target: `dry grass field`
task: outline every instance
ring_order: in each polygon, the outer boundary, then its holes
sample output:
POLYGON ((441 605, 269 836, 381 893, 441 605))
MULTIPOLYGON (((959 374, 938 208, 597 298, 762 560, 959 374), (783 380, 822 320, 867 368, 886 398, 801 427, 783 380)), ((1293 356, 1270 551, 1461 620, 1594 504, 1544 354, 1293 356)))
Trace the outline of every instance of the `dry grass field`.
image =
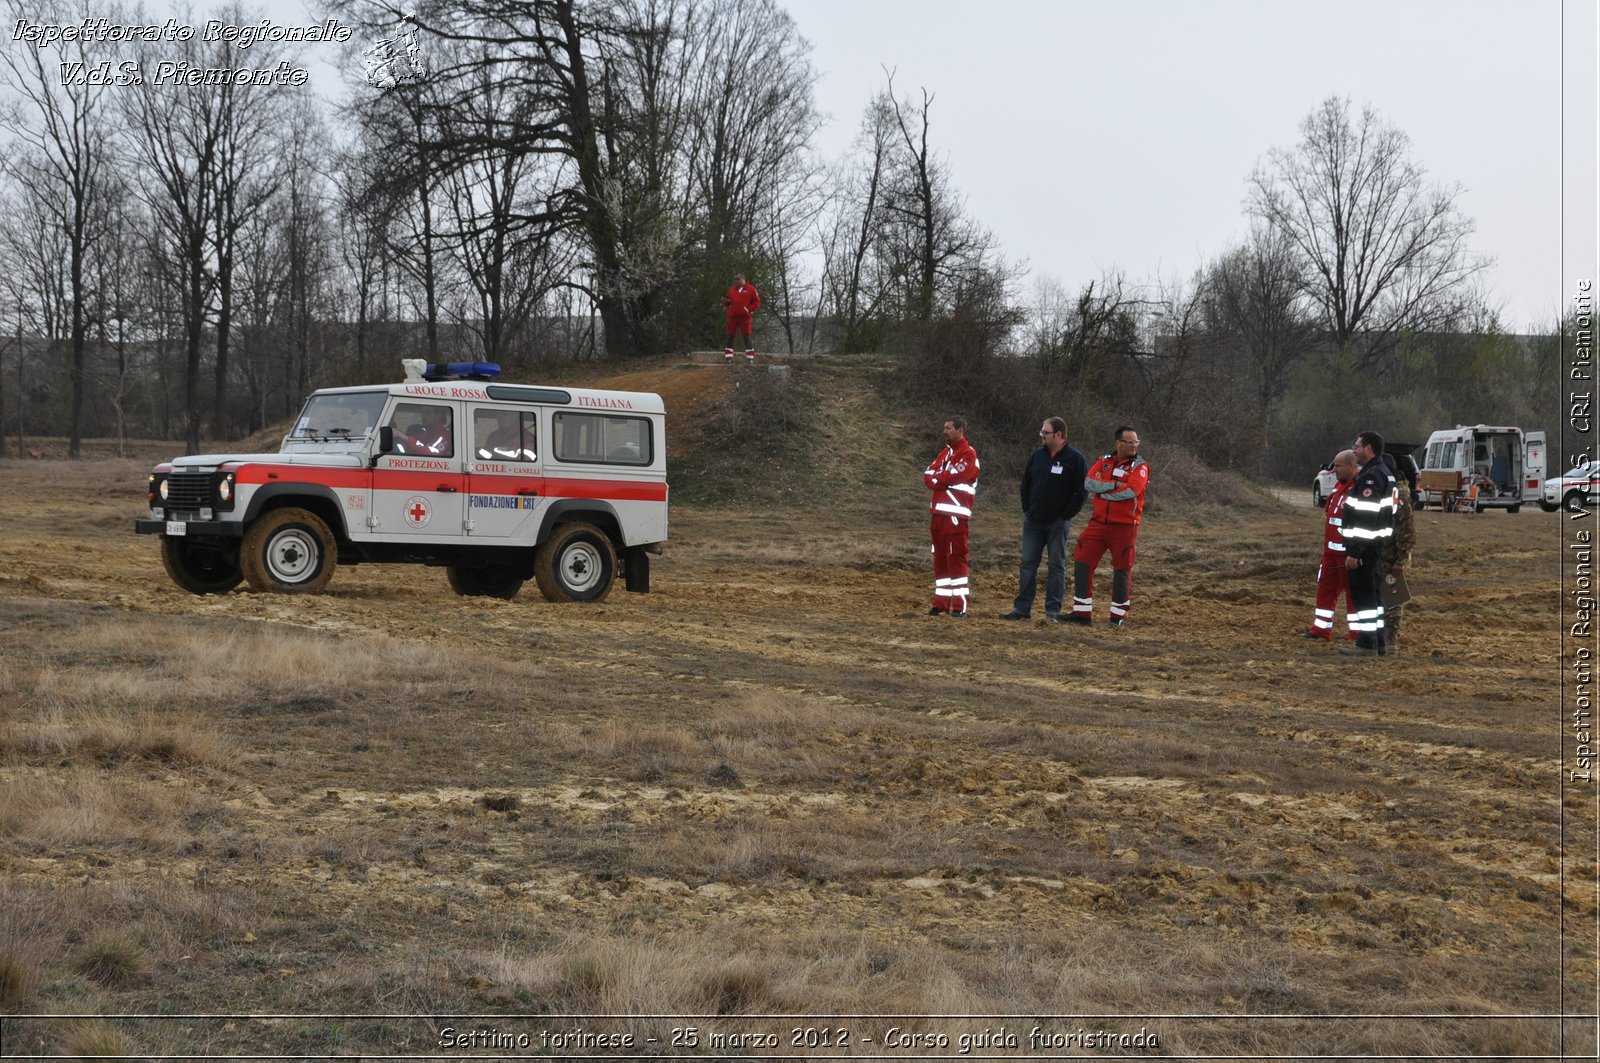
MULTIPOLYGON (((1422 515, 1403 657, 1358 661, 1294 637, 1309 620, 1320 520, 1307 499, 1158 505, 1141 534, 1132 623, 1122 631, 996 621, 1016 588, 1014 483, 986 484, 974 533, 974 619, 925 618, 930 577, 920 476, 937 428, 887 420, 871 390, 816 367, 814 445, 843 468, 791 468, 799 489, 750 487, 761 505, 679 506, 648 597, 621 592, 591 607, 454 597, 437 569, 341 567, 324 596, 189 596, 166 580, 154 541, 131 533, 154 447, 131 458, 0 461, 11 502, 0 517, 0 1031, 5 1056, 503 1057, 558 1054, 1306 1057, 1592 1057, 1595 995, 1593 789, 1561 789, 1559 514, 1422 515)), ((1147 428, 1153 497, 1184 473, 1147 428)))

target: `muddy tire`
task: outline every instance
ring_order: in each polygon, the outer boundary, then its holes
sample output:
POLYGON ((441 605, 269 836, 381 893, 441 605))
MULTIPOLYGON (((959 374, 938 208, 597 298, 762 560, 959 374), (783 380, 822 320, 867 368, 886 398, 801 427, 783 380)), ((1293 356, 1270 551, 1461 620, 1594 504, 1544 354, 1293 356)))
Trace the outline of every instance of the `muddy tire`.
POLYGON ((615 550, 607 536, 594 526, 582 522, 559 525, 550 537, 538 550, 535 561, 535 578, 543 597, 554 602, 598 602, 605 598, 613 585, 617 569, 615 550))
POLYGON ((457 595, 473 597, 486 597, 508 600, 513 599, 525 582, 523 578, 515 575, 506 569, 487 565, 451 565, 446 568, 449 585, 457 595))
POLYGON ((198 595, 226 593, 238 585, 244 577, 240 567, 237 548, 200 546, 186 538, 162 536, 161 551, 164 568, 173 582, 186 591, 198 595))
POLYGON ((240 558, 244 576, 254 591, 295 594, 321 592, 332 577, 337 561, 335 540, 326 523, 313 513, 293 507, 270 511, 253 524, 243 538, 240 558))

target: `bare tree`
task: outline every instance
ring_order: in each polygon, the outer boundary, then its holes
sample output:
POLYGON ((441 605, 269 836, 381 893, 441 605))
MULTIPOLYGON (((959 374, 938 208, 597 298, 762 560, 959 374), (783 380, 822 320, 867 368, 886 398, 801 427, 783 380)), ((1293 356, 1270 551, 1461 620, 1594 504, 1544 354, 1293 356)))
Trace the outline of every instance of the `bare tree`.
POLYGON ((1407 334, 1430 330, 1455 317, 1470 278, 1490 263, 1470 254, 1467 242, 1474 225, 1456 207, 1463 188, 1426 184, 1424 168, 1409 157, 1409 138, 1368 107, 1352 122, 1350 100, 1331 96, 1301 122, 1301 142, 1292 149, 1273 149, 1251 176, 1247 209, 1292 244, 1304 273, 1305 287, 1333 344, 1367 367, 1379 367, 1407 334))
MULTIPOLYGON (((811 128, 810 69, 792 23, 767 0, 468 0, 419 3, 414 19, 430 50, 429 92, 421 95, 428 118, 419 129, 437 173, 464 172, 467 165, 504 167, 508 155, 523 158, 531 185, 502 211, 496 227, 520 240, 548 243, 541 258, 563 262, 571 249, 582 250, 580 268, 562 282, 582 288, 603 321, 606 350, 616 357, 657 350, 662 327, 701 247, 750 240, 758 209, 783 189, 794 164, 786 151, 811 128), (793 63, 776 73, 759 65, 771 55, 793 63)), ((399 17, 394 7, 353 0, 338 0, 342 10, 378 24, 399 17)))
MULTIPOLYGON (((68 256, 67 268, 71 392, 69 422, 69 455, 80 457, 86 375, 90 258, 105 228, 106 200, 112 179, 107 165, 109 124, 103 113, 107 84, 90 74, 96 58, 84 40, 57 42, 56 62, 46 64, 46 49, 27 46, 0 51, 0 83, 19 97, 0 120, 12 139, 5 166, 32 204, 64 233, 68 256)), ((27 19, 70 22, 68 7, 6 0, 7 19, 15 25, 27 19)))
MULTIPOLYGON (((185 344, 184 383, 185 439, 190 452, 199 451, 201 422, 200 387, 203 336, 214 287, 210 242, 216 219, 219 157, 228 122, 219 94, 209 91, 175 91, 148 78, 121 93, 133 156, 142 168, 137 187, 182 273, 178 278, 185 344)), ((200 68, 217 64, 208 61, 198 39, 160 44, 159 56, 200 68)), ((155 69, 159 54, 153 46, 142 56, 146 69, 155 69)))
POLYGON ((704 25, 704 53, 691 57, 694 76, 690 170, 705 219, 707 249, 714 257, 726 246, 748 248, 761 229, 761 217, 796 194, 803 194, 811 138, 821 123, 811 99, 816 75, 808 60, 809 46, 799 34, 792 18, 771 0, 712 0, 691 10, 693 19, 704 25))
POLYGON ((903 308, 909 319, 929 321, 938 308, 940 292, 957 289, 959 273, 980 266, 993 240, 966 216, 944 161, 936 156, 930 143, 932 95, 923 87, 919 104, 902 101, 894 95, 893 72, 889 72, 885 95, 901 138, 891 179, 885 189, 884 210, 891 225, 887 230, 904 288, 903 308))
POLYGON ((1208 328, 1229 348, 1236 351, 1251 388, 1259 422, 1266 424, 1272 408, 1288 388, 1292 372, 1317 345, 1321 331, 1319 321, 1303 309, 1305 282, 1300 259, 1285 232, 1266 226, 1255 226, 1247 243, 1221 257, 1208 269, 1202 286, 1208 328))
POLYGON ((839 345, 844 351, 856 351, 873 346, 879 337, 868 325, 878 316, 888 293, 888 270, 875 270, 876 257, 881 250, 880 232, 884 224, 883 197, 892 162, 894 128, 892 110, 882 95, 875 97, 866 109, 849 161, 833 177, 835 205, 822 242, 824 258, 824 292, 840 332, 839 345))
MULTIPOLYGON (((212 243, 215 260, 216 314, 213 414, 212 434, 221 439, 230 433, 229 403, 230 349, 235 302, 234 281, 240 231, 265 207, 283 181, 283 133, 291 124, 300 129, 316 125, 316 115, 308 108, 291 109, 285 93, 238 87, 230 83, 216 88, 219 125, 214 164, 210 177, 215 182, 212 243)), ((265 66, 281 58, 270 42, 253 44, 252 61, 265 66)), ((250 20, 240 5, 231 3, 218 12, 227 22, 244 23, 250 20)))

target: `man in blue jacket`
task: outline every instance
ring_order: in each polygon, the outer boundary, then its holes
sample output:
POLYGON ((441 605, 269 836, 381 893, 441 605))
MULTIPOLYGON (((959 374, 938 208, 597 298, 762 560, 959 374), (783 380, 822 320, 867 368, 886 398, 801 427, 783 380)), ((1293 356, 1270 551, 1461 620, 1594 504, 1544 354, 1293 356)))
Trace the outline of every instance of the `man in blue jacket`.
POLYGON ((1045 607, 1047 618, 1054 620, 1060 614, 1065 592, 1065 546, 1070 534, 1070 520, 1080 511, 1086 499, 1085 480, 1087 469, 1085 456, 1067 443, 1065 421, 1059 417, 1051 417, 1042 424, 1039 434, 1041 445, 1030 457, 1020 482, 1020 499, 1023 516, 1019 589, 1012 610, 999 616, 1003 620, 1028 620, 1036 593, 1037 571, 1042 553, 1048 553, 1045 607))

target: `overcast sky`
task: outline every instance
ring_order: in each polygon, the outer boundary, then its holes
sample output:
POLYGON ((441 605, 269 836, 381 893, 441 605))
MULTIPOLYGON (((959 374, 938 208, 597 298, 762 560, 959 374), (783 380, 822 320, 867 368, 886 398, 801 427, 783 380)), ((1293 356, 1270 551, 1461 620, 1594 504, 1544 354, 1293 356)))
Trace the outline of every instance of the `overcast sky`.
POLYGON ((1475 248, 1497 260, 1486 281, 1514 328, 1552 320, 1570 295, 1574 267, 1562 267, 1562 227, 1594 247, 1594 4, 1568 1, 1567 34, 1591 57, 1585 81, 1566 89, 1568 173, 1577 175, 1578 207, 1562 215, 1562 0, 1346 0, 1337 4, 1250 0, 1153 0, 1139 4, 1060 0, 973 4, 970 0, 788 0, 786 6, 814 48, 821 108, 833 116, 820 147, 833 158, 848 149, 866 102, 893 68, 900 93, 933 92, 932 131, 974 216, 992 230, 1007 256, 1073 288, 1116 267, 1133 279, 1185 278, 1248 231, 1242 204, 1249 173, 1272 147, 1294 145, 1302 118, 1330 94, 1372 107, 1408 134, 1431 179, 1464 185, 1459 207, 1476 221, 1475 248))

